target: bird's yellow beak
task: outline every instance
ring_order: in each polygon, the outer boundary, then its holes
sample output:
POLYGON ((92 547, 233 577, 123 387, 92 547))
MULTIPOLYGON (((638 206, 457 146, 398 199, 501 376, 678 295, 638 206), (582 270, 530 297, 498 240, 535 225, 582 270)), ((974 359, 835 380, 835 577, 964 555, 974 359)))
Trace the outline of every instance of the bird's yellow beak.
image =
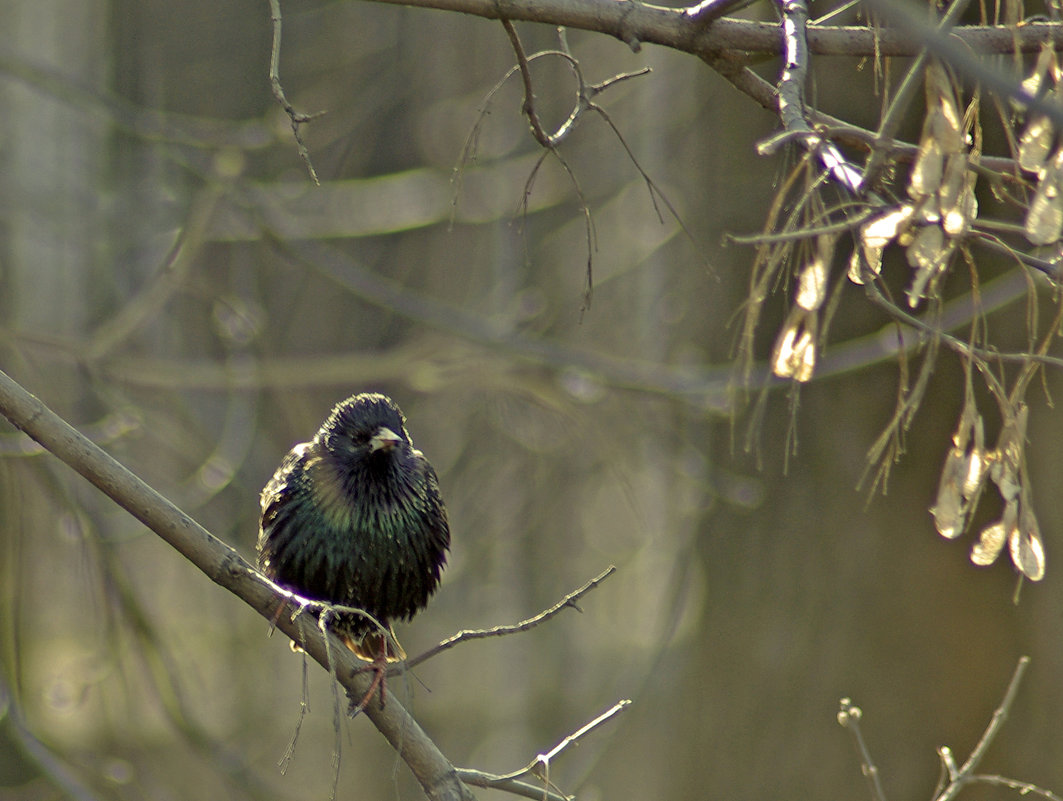
POLYGON ((371 452, 375 452, 381 450, 389 450, 402 441, 402 438, 387 427, 381 427, 371 438, 369 443, 371 452))

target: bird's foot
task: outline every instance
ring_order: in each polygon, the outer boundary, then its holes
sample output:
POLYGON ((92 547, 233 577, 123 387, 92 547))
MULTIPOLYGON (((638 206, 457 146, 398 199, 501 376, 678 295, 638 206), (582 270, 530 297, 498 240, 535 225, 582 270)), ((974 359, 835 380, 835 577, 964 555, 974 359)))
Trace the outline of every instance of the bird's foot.
POLYGON ((374 660, 371 664, 359 669, 357 672, 373 671, 375 675, 368 689, 360 701, 356 703, 352 702, 348 710, 348 714, 352 719, 365 709, 375 694, 379 696, 380 709, 384 709, 386 694, 386 678, 388 667, 386 657, 382 654, 374 660))

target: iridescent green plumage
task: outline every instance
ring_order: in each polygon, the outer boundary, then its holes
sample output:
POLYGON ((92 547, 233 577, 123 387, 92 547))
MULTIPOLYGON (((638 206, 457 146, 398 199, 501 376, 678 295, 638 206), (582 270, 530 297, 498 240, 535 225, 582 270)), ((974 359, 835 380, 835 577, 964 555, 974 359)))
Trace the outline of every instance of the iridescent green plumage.
MULTIPOLYGON (((312 441, 297 445, 286 457, 261 494, 262 513, 258 546, 259 566, 273 581, 307 598, 363 609, 387 627, 394 619, 408 619, 425 606, 438 585, 449 544, 449 528, 434 469, 420 451, 414 449, 401 411, 388 397, 377 394, 359 394, 337 404, 312 441)), ((369 620, 345 614, 334 627, 358 656, 372 661, 384 648, 369 620)), ((389 659, 402 658, 401 649, 386 652, 389 659)))

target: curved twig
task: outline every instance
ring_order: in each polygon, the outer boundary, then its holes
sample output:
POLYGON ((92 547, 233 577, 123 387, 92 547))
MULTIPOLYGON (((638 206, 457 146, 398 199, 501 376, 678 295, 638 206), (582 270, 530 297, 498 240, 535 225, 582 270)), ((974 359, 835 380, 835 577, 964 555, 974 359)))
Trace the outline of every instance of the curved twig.
POLYGON ((389 671, 389 675, 403 673, 425 662, 443 652, 463 642, 524 632, 552 618, 568 607, 580 611, 577 601, 618 570, 613 564, 608 568, 576 590, 567 595, 551 607, 530 618, 515 624, 496 626, 488 629, 470 630, 463 630, 421 654, 408 660, 389 671))
POLYGON ((273 30, 269 74, 271 89, 274 97, 282 107, 289 118, 298 152, 306 167, 309 175, 315 185, 321 185, 310 157, 308 149, 301 135, 300 126, 322 115, 326 112, 306 113, 297 111, 286 97, 279 76, 279 66, 282 24, 282 17, 279 0, 269 0, 271 13, 271 22, 273 30))
POLYGON ((1002 701, 995 711, 989 725, 963 765, 957 769, 951 761, 951 752, 945 746, 938 750, 946 762, 948 771, 948 783, 944 790, 933 801, 952 801, 963 787, 976 779, 974 772, 998 734, 1010 711, 1030 661, 1029 657, 1024 655, 1019 659, 1002 701))

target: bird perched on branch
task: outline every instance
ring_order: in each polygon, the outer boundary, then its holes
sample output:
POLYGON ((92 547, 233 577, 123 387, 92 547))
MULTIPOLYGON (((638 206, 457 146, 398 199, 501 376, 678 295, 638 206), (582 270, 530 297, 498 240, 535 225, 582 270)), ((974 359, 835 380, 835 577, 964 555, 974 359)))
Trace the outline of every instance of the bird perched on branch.
POLYGON ((421 452, 413 448, 402 411, 390 398, 373 392, 355 395, 336 405, 313 439, 293 447, 262 492, 258 558, 259 568, 276 583, 306 598, 363 610, 373 618, 341 611, 331 628, 360 659, 373 663, 374 681, 352 713, 363 709, 378 689, 383 704, 387 663, 406 659, 391 627, 391 620, 408 619, 425 606, 438 585, 450 540, 448 522, 434 469, 421 452))

